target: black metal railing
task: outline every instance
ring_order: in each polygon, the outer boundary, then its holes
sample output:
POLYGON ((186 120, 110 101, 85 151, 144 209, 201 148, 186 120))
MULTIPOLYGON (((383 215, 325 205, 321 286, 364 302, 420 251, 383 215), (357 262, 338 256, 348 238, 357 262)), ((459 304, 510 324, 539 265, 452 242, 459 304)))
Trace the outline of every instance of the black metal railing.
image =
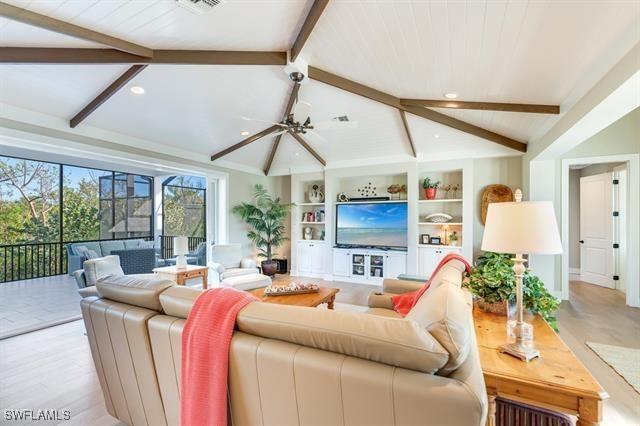
MULTIPOLYGON (((4 245, 0 245, 0 283, 59 275, 68 274, 67 249, 67 244, 107 241, 113 240, 86 240, 84 241, 57 242, 43 243, 24 243, 4 245)), ((152 240, 152 237, 131 237, 129 238, 121 238, 116 240, 128 240, 137 239, 152 240)))
MULTIPOLYGON (((174 240, 175 236, 160 235, 160 243, 161 255, 163 259, 168 259, 174 257, 173 251, 174 245, 174 240)), ((190 252, 195 251, 200 243, 206 241, 206 237, 188 237, 188 248, 190 252)))

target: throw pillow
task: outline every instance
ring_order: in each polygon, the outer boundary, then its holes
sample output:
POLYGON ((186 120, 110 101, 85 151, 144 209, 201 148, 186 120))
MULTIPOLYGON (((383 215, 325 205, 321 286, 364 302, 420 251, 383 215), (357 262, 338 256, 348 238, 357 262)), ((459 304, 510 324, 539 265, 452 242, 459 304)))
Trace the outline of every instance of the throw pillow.
POLYGON ((88 250, 90 249, 86 250, 86 258, 89 259, 95 259, 99 257, 99 255, 93 250, 88 250))
POLYGON ((139 248, 155 248, 155 242, 153 241, 141 241, 138 247, 139 248))
POLYGON ((75 252, 80 256, 84 257, 85 259, 89 259, 89 249, 85 246, 76 246, 75 248, 75 252))

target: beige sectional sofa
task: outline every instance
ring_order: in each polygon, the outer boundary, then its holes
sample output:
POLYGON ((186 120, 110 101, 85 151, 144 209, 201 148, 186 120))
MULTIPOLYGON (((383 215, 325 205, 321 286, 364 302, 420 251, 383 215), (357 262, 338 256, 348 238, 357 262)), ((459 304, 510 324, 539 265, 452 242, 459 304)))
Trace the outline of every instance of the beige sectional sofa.
MULTIPOLYGON (((373 295, 371 313, 335 311, 252 302, 239 313, 230 349, 229 398, 231 425, 483 425, 486 417, 487 402, 475 340, 470 307, 465 294, 459 287, 462 274, 449 268, 410 314, 411 319, 399 318, 389 308, 389 294, 373 295), (445 278, 457 275, 456 283, 447 283, 445 278)), ((128 286, 124 281, 111 281, 107 278, 98 282, 97 288, 102 297, 83 298, 81 305, 93 356, 109 414, 130 425, 178 425, 181 335, 188 313, 200 290, 174 286, 171 281, 154 280, 145 285, 128 286)), ((388 292, 397 293, 418 287, 414 284, 389 279, 383 289, 388 292)))

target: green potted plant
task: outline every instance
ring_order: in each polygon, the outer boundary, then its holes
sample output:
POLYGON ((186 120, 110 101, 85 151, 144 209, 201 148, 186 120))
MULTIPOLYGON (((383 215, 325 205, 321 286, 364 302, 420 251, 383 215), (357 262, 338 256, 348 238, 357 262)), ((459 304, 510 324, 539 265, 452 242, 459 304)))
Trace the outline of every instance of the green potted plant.
POLYGON ((458 244, 459 237, 456 231, 453 231, 449 237, 449 244, 452 246, 457 246, 458 244))
POLYGON ((428 177, 426 177, 423 181, 422 185, 425 190, 425 195, 427 200, 432 200, 436 198, 436 196, 437 190, 440 184, 440 181, 433 181, 428 177))
MULTIPOLYGON (((484 252, 479 258, 468 279, 465 284, 476 297, 478 307, 486 311, 500 314, 507 315, 512 308, 515 301, 515 274, 513 270, 512 255, 484 252)), ((523 282, 524 307, 541 316, 554 330, 558 332, 555 315, 559 305, 559 300, 549 293, 540 279, 527 270, 524 275, 523 282)))
POLYGON ((266 275, 271 276, 275 275, 277 268, 277 262, 273 261, 272 258, 274 249, 282 245, 288 238, 285 236, 286 230, 284 223, 285 219, 289 213, 291 208, 295 204, 289 203, 282 203, 279 197, 274 199, 270 196, 265 188, 259 184, 255 184, 254 193, 255 204, 247 203, 242 203, 233 207, 232 212, 242 218, 250 227, 247 237, 255 244, 259 251, 259 256, 267 258, 261 262, 262 271, 266 275))

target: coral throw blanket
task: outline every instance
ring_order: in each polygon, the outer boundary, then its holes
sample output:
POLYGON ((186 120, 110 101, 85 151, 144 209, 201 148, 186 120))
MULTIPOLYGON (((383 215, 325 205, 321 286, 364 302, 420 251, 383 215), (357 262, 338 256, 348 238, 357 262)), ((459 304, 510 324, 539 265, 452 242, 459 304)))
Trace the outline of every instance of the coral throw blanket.
POLYGON ((432 281, 439 271, 443 267, 450 261, 457 260, 464 264, 466 272, 470 274, 471 267, 465 258, 458 254, 454 253, 448 253, 441 261, 435 269, 428 280, 422 288, 416 291, 405 293, 400 295, 392 296, 392 302, 394 306, 394 310, 404 316, 406 316, 410 310, 414 307, 420 298, 428 289, 432 283, 432 281))
POLYGON ((180 426, 227 425, 227 394, 229 351, 232 336, 238 312, 249 303, 259 300, 249 293, 229 288, 215 288, 203 292, 195 302, 185 324, 182 335, 182 342, 180 390, 180 426))

